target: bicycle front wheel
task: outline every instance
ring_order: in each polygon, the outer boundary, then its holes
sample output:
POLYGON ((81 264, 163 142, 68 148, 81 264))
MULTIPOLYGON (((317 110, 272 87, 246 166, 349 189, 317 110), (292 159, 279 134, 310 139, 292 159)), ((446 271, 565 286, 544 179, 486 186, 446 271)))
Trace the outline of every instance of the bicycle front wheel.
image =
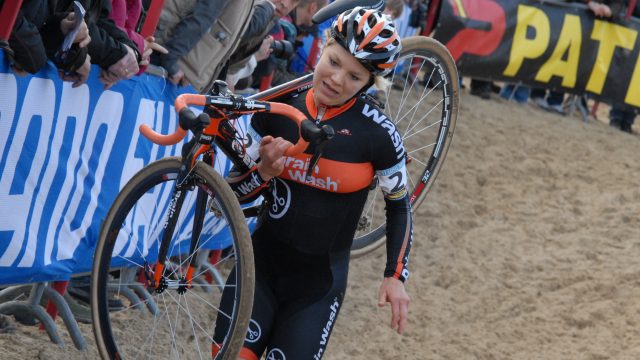
POLYGON ((182 184, 176 184, 181 165, 180 158, 170 157, 152 163, 136 174, 119 193, 102 226, 93 263, 91 294, 91 304, 94 332, 99 352, 103 358, 116 359, 158 358, 191 359, 212 358, 212 352, 217 354, 215 359, 235 359, 244 339, 252 308, 254 284, 254 263, 249 231, 237 199, 223 178, 208 165, 198 162, 182 184), (229 274, 236 267, 233 290, 234 300, 233 310, 228 313, 221 312, 218 306, 225 284, 210 281, 209 270, 211 264, 196 266, 191 284, 186 282, 188 265, 193 264, 194 256, 210 250, 224 248, 223 255, 217 263, 213 264, 218 271, 229 274), (212 334, 217 317, 225 317, 231 324, 227 334, 212 334), (162 282, 153 282, 158 259, 163 256, 162 282), (165 257, 159 249, 162 238, 171 239, 165 257), (194 215, 197 203, 207 205, 199 207, 201 216, 194 215), (166 220, 175 215, 175 226, 166 220))
MULTIPOLYGON (((413 213, 421 205, 432 186, 445 158, 452 139, 457 117, 459 98, 459 83, 457 71, 454 61, 446 48, 434 39, 421 36, 414 36, 402 40, 402 50, 388 87, 378 90, 376 95, 385 105, 384 114, 395 123, 396 128, 402 136, 407 156, 408 189, 413 213)), ((358 225, 351 252, 353 257, 361 256, 381 246, 385 241, 385 203, 381 192, 377 187, 371 189, 358 225)))

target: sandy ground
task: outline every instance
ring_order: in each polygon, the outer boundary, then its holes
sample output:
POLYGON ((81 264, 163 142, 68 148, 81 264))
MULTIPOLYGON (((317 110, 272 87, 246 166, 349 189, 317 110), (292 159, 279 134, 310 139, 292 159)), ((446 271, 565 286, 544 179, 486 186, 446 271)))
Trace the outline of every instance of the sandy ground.
MULTIPOLYGON (((407 285, 412 301, 408 330, 401 337, 388 328, 389 308, 378 309, 376 296, 384 261, 384 249, 352 262, 348 294, 324 359, 640 359, 640 231, 640 164, 636 157, 640 152, 640 138, 613 129, 600 121, 582 122, 578 117, 561 117, 538 109, 497 100, 485 101, 470 95, 463 89, 459 117, 452 146, 435 186, 415 218, 415 241, 410 261, 412 273, 407 285)), ((67 344, 64 350, 50 343, 45 333, 23 326, 9 334, 0 334, 0 359, 96 359, 90 325, 81 325, 90 349, 85 352, 76 351, 65 331, 61 332, 67 344)))

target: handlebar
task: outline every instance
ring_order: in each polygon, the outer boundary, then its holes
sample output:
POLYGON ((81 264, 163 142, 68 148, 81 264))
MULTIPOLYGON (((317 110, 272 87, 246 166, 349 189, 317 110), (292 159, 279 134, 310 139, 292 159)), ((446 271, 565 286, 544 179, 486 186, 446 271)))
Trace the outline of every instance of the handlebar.
MULTIPOLYGON (((168 135, 164 135, 154 131, 153 129, 146 124, 142 124, 139 128, 141 134, 151 141, 159 145, 165 145, 163 146, 173 145, 181 141, 186 136, 188 128, 182 126, 179 126, 173 134, 168 135)), ((206 106, 206 100, 205 96, 196 94, 182 94, 177 97, 174 104, 179 114, 179 119, 187 118, 191 116, 194 118, 196 117, 191 110, 187 108, 187 105, 191 105, 206 106), (183 109, 189 110, 184 112, 183 109)))
MULTIPOLYGON (((139 129, 143 136, 155 143, 161 145, 173 145, 183 140, 186 135, 187 131, 201 124, 209 125, 208 116, 204 113, 197 117, 189 107, 189 105, 206 106, 212 106, 219 109, 232 110, 242 113, 247 112, 267 112, 280 115, 287 117, 296 123, 299 129, 299 138, 296 144, 285 151, 285 156, 293 156, 301 153, 307 148, 309 141, 313 136, 308 134, 305 129, 310 127, 302 124, 308 123, 313 124, 304 114, 297 109, 287 104, 281 103, 250 100, 237 97, 204 95, 198 94, 182 94, 177 97, 174 104, 179 116, 179 125, 174 133, 167 135, 161 134, 155 131, 145 124, 141 125, 139 129)), ((209 129, 216 133, 218 129, 209 129)))

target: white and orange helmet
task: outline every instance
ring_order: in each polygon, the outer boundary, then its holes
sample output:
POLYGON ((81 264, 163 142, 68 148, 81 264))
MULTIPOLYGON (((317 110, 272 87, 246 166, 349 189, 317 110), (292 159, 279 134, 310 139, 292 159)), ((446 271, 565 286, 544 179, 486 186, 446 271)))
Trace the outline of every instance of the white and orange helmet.
POLYGON ((341 13, 331 26, 331 36, 357 59, 364 66, 375 75, 383 76, 389 73, 395 65, 401 49, 400 39, 393 23, 386 15, 377 10, 367 9, 356 7, 341 13))

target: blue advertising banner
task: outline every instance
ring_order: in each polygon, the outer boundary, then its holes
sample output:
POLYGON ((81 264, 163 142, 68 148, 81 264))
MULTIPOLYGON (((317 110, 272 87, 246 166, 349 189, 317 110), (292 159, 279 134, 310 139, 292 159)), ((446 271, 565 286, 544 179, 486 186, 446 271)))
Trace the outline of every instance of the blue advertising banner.
MULTIPOLYGON (((147 74, 143 74, 127 81, 121 81, 109 90, 104 90, 102 83, 98 80, 99 68, 93 67, 88 83, 73 89, 71 83, 61 81, 53 64, 35 75, 19 76, 13 73, 0 52, 0 284, 9 284, 68 279, 70 275, 90 271, 93 253, 102 221, 118 192, 134 174, 148 163, 166 156, 179 155, 181 145, 167 147, 155 145, 139 134, 138 128, 143 122, 164 133, 173 132, 177 126, 177 116, 173 106, 176 96, 183 92, 196 92, 190 88, 177 88, 162 78, 147 74)), ((218 158, 217 170, 226 174, 230 165, 226 159, 218 158)), ((222 238, 218 246, 224 247, 226 240, 222 238)), ((212 225, 210 229, 224 230, 212 225)))

